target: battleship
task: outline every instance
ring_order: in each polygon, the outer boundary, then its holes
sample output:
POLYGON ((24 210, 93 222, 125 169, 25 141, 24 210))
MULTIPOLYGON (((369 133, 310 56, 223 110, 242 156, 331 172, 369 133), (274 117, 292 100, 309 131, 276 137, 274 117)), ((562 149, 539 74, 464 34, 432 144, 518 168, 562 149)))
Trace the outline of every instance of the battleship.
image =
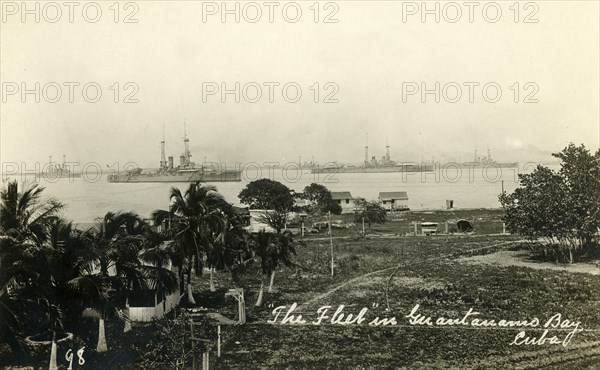
POLYGON ((52 161, 52 156, 49 156, 49 160, 48 164, 43 167, 42 171, 42 175, 47 179, 74 178, 82 177, 80 173, 75 173, 70 170, 68 165, 66 161, 66 157, 67 156, 63 155, 63 164, 56 163, 52 161))
POLYGON ((123 173, 113 174, 107 176, 108 182, 115 183, 139 183, 162 182, 237 182, 241 181, 241 170, 233 170, 221 169, 211 164, 198 166, 190 160, 192 155, 189 149, 189 139, 184 128, 184 152, 180 157, 179 165, 175 167, 173 157, 169 156, 167 161, 165 150, 164 131, 161 143, 161 157, 159 169, 145 173, 140 167, 123 173))
POLYGON ((407 162, 398 163, 390 159, 390 147, 386 141, 386 154, 378 161, 374 155, 369 160, 368 145, 368 141, 365 150, 365 158, 362 165, 341 165, 334 162, 321 167, 316 166, 311 168, 311 173, 377 173, 400 172, 432 172, 434 169, 434 164, 422 162, 423 163, 407 162))
POLYGON ((509 168, 514 168, 518 167, 518 162, 498 162, 492 159, 489 148, 487 151, 487 156, 478 156, 477 148, 475 149, 474 160, 470 162, 463 162, 461 166, 468 167, 472 167, 476 168, 481 167, 509 168))

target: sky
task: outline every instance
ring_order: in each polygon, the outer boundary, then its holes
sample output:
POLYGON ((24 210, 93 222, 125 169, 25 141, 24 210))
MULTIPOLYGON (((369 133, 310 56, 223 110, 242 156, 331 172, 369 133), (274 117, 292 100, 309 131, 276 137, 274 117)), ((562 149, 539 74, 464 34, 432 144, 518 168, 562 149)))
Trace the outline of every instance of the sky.
MULTIPOLYGON (((498 161, 544 161, 571 142, 596 150, 600 144, 599 3, 595 1, 544 1, 521 3, 516 11, 512 1, 476 2, 471 23, 464 2, 428 2, 429 10, 439 7, 439 20, 423 11, 420 2, 365 1, 327 2, 275 2, 272 23, 265 2, 226 2, 229 10, 239 4, 239 21, 222 10, 222 2, 178 1, 145 1, 119 2, 118 14, 111 1, 77 2, 71 23, 68 8, 58 3, 58 9, 39 2, 39 20, 23 11, 21 2, 2 1, 2 21, 0 25, 0 79, 3 85, 0 112, 0 162, 46 163, 50 154, 57 160, 64 154, 70 161, 106 164, 133 162, 142 167, 158 167, 164 124, 167 155, 179 156, 183 150, 184 121, 194 161, 281 163, 299 160, 362 162, 368 133, 369 155, 383 156, 387 139, 393 161, 471 161, 475 148, 484 153, 488 148, 498 161), (24 89, 34 90, 39 82, 39 104, 34 93, 22 95, 24 89), (239 103, 233 93, 222 95, 223 88, 234 91, 239 83, 239 103), (73 90, 73 102, 69 98, 69 85, 73 90), (421 96, 421 90, 434 91, 421 96)), ((34 0, 26 4, 35 11, 34 0)))

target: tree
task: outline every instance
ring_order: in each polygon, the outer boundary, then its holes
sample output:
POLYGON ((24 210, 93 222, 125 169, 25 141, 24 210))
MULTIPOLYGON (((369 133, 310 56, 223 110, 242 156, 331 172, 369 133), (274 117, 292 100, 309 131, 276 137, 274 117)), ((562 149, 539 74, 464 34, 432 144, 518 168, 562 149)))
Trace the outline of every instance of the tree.
POLYGON ((281 233, 287 223, 288 212, 292 211, 297 195, 284 184, 268 179, 261 179, 249 183, 240 193, 238 197, 242 203, 247 205, 251 208, 265 210, 265 212, 259 216, 259 221, 267 224, 276 230, 277 234, 281 233))
POLYGON ((519 174, 520 186, 511 194, 504 194, 500 195, 500 201, 504 208, 505 212, 504 220, 508 231, 523 235, 532 241, 541 238, 546 238, 551 241, 555 238, 560 238, 567 227, 566 220, 563 216, 567 203, 567 195, 565 185, 562 178, 548 167, 539 166, 530 174, 519 174))
POLYGON ((139 260, 144 263, 143 267, 144 273, 148 280, 150 288, 155 290, 160 296, 163 301, 163 308, 166 313, 166 296, 177 291, 178 285, 177 275, 170 270, 163 267, 170 262, 172 263, 172 256, 168 248, 168 234, 165 232, 159 232, 154 230, 146 224, 144 228, 144 248, 138 254, 139 260))
POLYGON ((52 296, 51 282, 44 273, 47 272, 40 263, 47 261, 46 251, 51 227, 59 218, 58 214, 64 206, 53 198, 42 202, 41 198, 44 188, 35 184, 28 185, 20 193, 17 181, 10 181, 0 193, 0 311, 2 318, 0 325, 0 338, 11 346, 12 350, 20 350, 19 340, 23 333, 23 327, 37 320, 45 321, 48 329, 55 330, 62 326, 62 314, 52 296), (41 312, 43 317, 36 317, 31 312, 41 312))
POLYGON ((288 219, 288 213, 284 211, 272 210, 266 210, 257 215, 257 218, 260 223, 266 224, 275 229, 276 234, 280 235, 282 231, 286 226, 288 219))
POLYGON ((97 312, 99 316, 99 335, 97 351, 101 352, 107 350, 104 326, 105 320, 109 315, 125 321, 124 331, 129 331, 131 327, 129 319, 123 310, 128 310, 130 295, 135 292, 143 292, 154 291, 164 297, 177 289, 177 279, 173 272, 162 266, 168 259, 167 251, 161 250, 162 243, 161 238, 150 230, 149 225, 134 213, 108 212, 96 225, 84 233, 84 237, 93 253, 87 258, 88 269, 86 274, 74 279, 70 282, 72 289, 84 297, 82 301, 89 308, 97 312), (107 291, 97 287, 106 287, 107 291))
POLYGON ((296 254, 292 238, 289 234, 273 234, 260 231, 255 237, 255 255, 260 260, 262 276, 261 277, 261 284, 259 294, 255 306, 262 306, 264 287, 264 280, 266 276, 270 276, 269 293, 272 293, 276 269, 282 264, 288 266, 292 266, 291 256, 296 254))
POLYGON ((71 323, 69 319, 74 320, 79 317, 81 310, 76 299, 71 293, 68 282, 81 275, 85 268, 84 257, 88 254, 82 239, 80 231, 73 229, 72 223, 59 218, 53 221, 48 231, 48 237, 44 245, 42 255, 39 260, 37 270, 39 278, 39 285, 43 290, 44 299, 38 301, 44 304, 45 317, 48 327, 52 332, 52 342, 50 367, 57 365, 57 333, 65 328, 64 323, 77 324, 71 323))
POLYGON ((17 180, 8 183, 7 187, 0 192, 0 198, 2 202, 0 209, 0 230, 5 236, 14 238, 20 242, 27 243, 33 243, 40 245, 46 240, 48 228, 51 223, 59 217, 58 214, 64 207, 61 203, 52 198, 42 202, 41 197, 45 187, 34 184, 28 186, 19 194, 17 180))
POLYGON ((260 209, 275 210, 281 212, 288 212, 293 208, 295 199, 295 193, 282 183, 268 179, 259 179, 251 182, 242 190, 238 196, 242 204, 246 204, 253 209, 260 209))
POLYGON ((310 185, 305 187, 303 193, 303 198, 311 202, 306 211, 312 215, 320 215, 330 212, 337 215, 341 214, 342 208, 340 204, 332 199, 331 192, 324 186, 320 184, 312 183, 310 185))
POLYGON ((573 235, 581 246, 583 252, 595 257, 599 254, 598 245, 594 240, 598 234, 600 226, 600 149, 593 155, 584 145, 578 146, 571 144, 559 153, 552 154, 561 160, 561 168, 558 174, 563 178, 566 188, 570 223, 573 235))
POLYGON ((583 255, 598 256, 598 244, 595 239, 600 223, 600 150, 593 155, 582 145, 578 147, 571 144, 562 151, 552 155, 562 160, 561 169, 557 172, 539 164, 532 173, 519 175, 520 185, 512 194, 500 194, 499 199, 505 211, 504 218, 508 231, 523 235, 531 242, 543 241, 542 254, 559 259, 564 258, 573 263, 575 257, 583 255))
MULTIPOLYGON (((216 237, 212 247, 207 256, 207 264, 212 268, 219 270, 223 270, 227 269, 231 271, 233 280, 237 283, 238 274, 245 265, 252 259, 250 247, 251 236, 243 227, 235 215, 229 215, 225 226, 216 237)), ((211 275, 211 289, 213 285, 211 275)))
POLYGON ((180 281, 183 281, 183 272, 185 268, 187 279, 187 298, 189 303, 196 304, 192 292, 191 280, 192 270, 196 271, 197 276, 201 276, 204 257, 210 253, 211 249, 218 246, 214 241, 216 237, 225 227, 227 218, 226 211, 231 207, 217 191, 216 187, 195 182, 189 185, 184 194, 177 188, 172 188, 170 197, 171 203, 169 211, 157 210, 152 214, 158 226, 168 220, 174 241, 174 260, 180 268, 180 281))
POLYGON ((98 325, 98 342, 96 350, 101 353, 108 350, 105 332, 105 320, 110 316, 119 318, 127 322, 128 318, 119 310, 126 305, 128 292, 131 289, 143 289, 147 283, 143 275, 135 266, 139 264, 138 253, 141 242, 141 236, 129 234, 136 229, 141 221, 136 214, 128 212, 108 212, 91 228, 86 231, 83 236, 92 252, 87 261, 88 266, 87 273, 70 281, 70 286, 79 296, 83 305, 99 314, 98 325), (114 275, 109 272, 111 266, 114 270, 114 275))
POLYGON ((382 207, 380 201, 367 201, 363 199, 357 200, 357 207, 360 211, 355 212, 355 222, 359 223, 363 220, 368 223, 369 230, 371 227, 372 223, 381 224, 385 224, 387 221, 387 216, 385 208, 382 207))
MULTIPOLYGON (((117 300, 117 306, 128 311, 130 295, 135 292, 153 293, 164 299, 169 294, 174 293, 177 289, 177 276, 170 270, 162 266, 169 262, 168 252, 163 247, 163 235, 153 231, 147 223, 134 213, 131 219, 125 223, 124 228, 126 233, 116 244, 110 256, 116 274, 112 278, 117 300)), ((132 330, 130 321, 126 318, 124 331, 132 330)))

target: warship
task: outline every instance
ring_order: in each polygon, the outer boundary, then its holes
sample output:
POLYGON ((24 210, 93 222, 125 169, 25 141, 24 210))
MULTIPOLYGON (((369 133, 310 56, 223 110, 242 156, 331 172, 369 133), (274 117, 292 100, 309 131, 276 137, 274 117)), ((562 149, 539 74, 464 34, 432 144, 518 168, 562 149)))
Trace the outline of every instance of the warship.
POLYGON ((386 139, 386 154, 378 161, 374 155, 369 160, 368 145, 368 141, 365 147, 365 158, 362 165, 341 165, 334 162, 321 167, 316 166, 311 168, 311 173, 377 173, 400 172, 432 172, 434 169, 434 164, 422 162, 423 163, 407 162, 398 163, 392 160, 391 160, 389 148, 390 149, 386 139))
POLYGON ((163 131, 163 139, 161 142, 161 158, 159 168, 145 173, 140 167, 123 173, 111 174, 106 177, 109 183, 139 183, 162 182, 237 182, 241 181, 241 170, 232 170, 222 169, 212 164, 196 166, 196 163, 191 161, 192 154, 189 149, 189 141, 184 127, 184 152, 179 159, 179 165, 175 167, 173 157, 169 156, 167 161, 165 153, 165 140, 163 131))
POLYGON ((80 178, 82 174, 71 172, 67 164, 65 155, 63 155, 63 164, 56 163, 52 161, 52 156, 49 156, 49 160, 48 164, 43 167, 41 175, 48 179, 73 178, 80 178))
POLYGON ((498 162, 492 159, 489 148, 487 151, 487 156, 478 156, 477 148, 475 149, 474 160, 470 162, 463 162, 461 166, 468 167, 472 167, 476 168, 483 167, 508 168, 514 168, 518 167, 518 162, 498 162))

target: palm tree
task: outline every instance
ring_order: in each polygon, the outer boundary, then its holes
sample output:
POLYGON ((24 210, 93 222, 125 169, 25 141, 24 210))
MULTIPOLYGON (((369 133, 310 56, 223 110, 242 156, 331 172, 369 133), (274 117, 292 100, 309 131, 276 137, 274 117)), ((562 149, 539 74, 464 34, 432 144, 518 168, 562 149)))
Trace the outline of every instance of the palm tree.
POLYGON ((109 292, 111 288, 110 283, 107 277, 97 273, 92 272, 75 278, 69 281, 69 286, 77 295, 83 306, 98 314, 99 327, 98 334, 98 341, 96 349, 97 352, 105 352, 108 350, 105 332, 105 318, 109 312, 114 312, 114 307, 111 303, 109 292))
POLYGON ((50 328, 54 330, 62 325, 62 314, 56 305, 51 302, 51 291, 50 280, 44 278, 45 269, 40 268, 40 263, 46 261, 45 246, 52 223, 59 219, 58 213, 62 210, 63 205, 54 199, 42 200, 42 195, 44 188, 36 184, 27 185, 20 193, 17 181, 11 181, 0 192, 0 310, 3 317, 0 335, 15 349, 19 350, 18 339, 21 334, 22 324, 30 322, 31 318, 26 316, 28 310, 35 306, 47 317, 50 328))
POLYGON ((88 269, 86 274, 70 281, 71 287, 81 298, 85 306, 98 314, 99 332, 97 351, 102 352, 107 350, 105 331, 105 320, 109 315, 117 317, 125 321, 127 327, 128 319, 120 309, 124 305, 119 298, 126 297, 126 292, 131 286, 140 289, 144 286, 144 280, 137 272, 134 267, 137 259, 137 249, 142 239, 137 235, 129 235, 128 231, 137 230, 140 219, 136 214, 127 212, 108 212, 96 225, 85 232, 83 237, 92 252, 87 261, 88 269))
POLYGON ((50 365, 51 369, 57 369, 57 345, 56 338, 58 330, 63 330, 63 319, 68 316, 73 317, 78 316, 79 312, 70 294, 68 283, 71 279, 81 275, 85 267, 84 257, 87 250, 81 241, 81 233, 73 228, 71 223, 61 219, 56 219, 50 226, 47 239, 44 244, 43 255, 38 264, 40 287, 43 287, 45 299, 40 302, 44 303, 49 328, 53 334, 50 365))
POLYGON ((265 276, 270 276, 270 282, 268 292, 272 294, 275 274, 276 269, 279 267, 280 263, 290 266, 292 266, 291 255, 296 253, 290 234, 273 234, 262 231, 255 236, 255 254, 260 259, 261 267, 261 284, 259 294, 255 306, 260 307, 263 301, 264 281, 265 276))
POLYGON ((81 262, 86 250, 80 238, 80 233, 72 229, 72 224, 61 219, 58 214, 63 209, 63 205, 54 199, 42 200, 44 188, 33 183, 19 193, 17 181, 12 181, 0 194, 0 233, 2 237, 0 241, 0 283, 2 287, 0 306, 8 315, 5 333, 14 345, 16 337, 10 330, 17 327, 18 322, 27 323, 30 327, 35 324, 52 332, 52 345, 50 363, 50 368, 56 368, 57 359, 56 336, 58 331, 63 329, 63 322, 68 313, 73 315, 75 308, 68 292, 68 282, 81 274, 84 266, 81 262), (21 319, 17 317, 33 309, 40 314, 21 319), (10 300, 18 302, 16 306, 10 300), (14 308, 21 306, 21 311, 14 308))
POLYGON ((170 196, 171 204, 168 211, 162 210, 157 210, 152 214, 158 226, 167 220, 174 238, 174 261, 180 264, 180 281, 183 281, 183 270, 187 276, 187 299, 190 304, 196 304, 192 293, 191 278, 193 269, 199 277, 202 273, 203 259, 217 245, 214 241, 216 234, 225 227, 226 216, 224 210, 230 206, 217 191, 216 187, 209 185, 204 185, 199 182, 194 182, 189 185, 184 194, 177 188, 172 188, 170 196))
POLYGON ((11 181, 0 193, 0 284, 4 289, 10 284, 22 284, 35 274, 35 264, 25 263, 33 260, 39 253, 48 236, 49 225, 59 217, 57 215, 64 205, 52 199, 42 202, 41 197, 44 188, 35 184, 28 186, 19 194, 17 181, 11 181))
POLYGON ((0 192, 0 198, 2 202, 0 209, 0 230, 3 235, 16 238, 22 242, 34 242, 40 245, 46 238, 48 226, 52 221, 58 218, 58 214, 64 207, 61 203, 53 199, 49 199, 44 202, 40 199, 45 188, 36 184, 32 184, 28 186, 19 194, 17 180, 8 183, 6 188, 0 192))
POLYGON ((143 270, 144 275, 148 280, 150 288, 156 290, 157 294, 160 294, 163 301, 163 307, 166 312, 166 299, 167 295, 176 292, 178 288, 178 284, 177 275, 164 266, 173 264, 172 256, 168 247, 168 233, 155 231, 147 225, 144 232, 144 247, 138 254, 138 259, 145 264, 140 266, 143 270))
POLYGON ((87 274, 87 280, 80 280, 79 283, 89 283, 100 277, 109 288, 111 295, 99 290, 91 284, 80 286, 79 289, 93 289, 86 294, 93 299, 87 301, 99 315, 99 350, 105 350, 104 321, 108 313, 125 321, 124 332, 129 331, 131 327, 130 321, 123 309, 128 310, 129 297, 132 292, 143 292, 154 291, 165 296, 174 292, 177 287, 175 274, 163 266, 168 259, 166 251, 162 250, 161 240, 139 216, 133 213, 115 213, 109 212, 104 217, 95 227, 87 231, 85 235, 94 252, 90 264, 96 267, 96 273, 87 274))
POLYGON ((296 255, 293 239, 289 233, 285 233, 283 234, 275 236, 275 243, 274 248, 271 255, 273 268, 272 269, 269 288, 267 292, 272 293, 273 291, 275 272, 280 265, 283 264, 288 267, 292 266, 292 262, 291 258, 292 254, 296 255))
MULTIPOLYGON (((237 283, 237 274, 243 266, 247 265, 252 259, 250 247, 252 240, 251 235, 244 229, 242 224, 232 215, 228 214, 223 228, 216 236, 207 255, 207 263, 209 268, 219 270, 227 270, 231 271, 233 278, 237 283)), ((214 291, 214 288, 211 275, 211 290, 214 291)))

